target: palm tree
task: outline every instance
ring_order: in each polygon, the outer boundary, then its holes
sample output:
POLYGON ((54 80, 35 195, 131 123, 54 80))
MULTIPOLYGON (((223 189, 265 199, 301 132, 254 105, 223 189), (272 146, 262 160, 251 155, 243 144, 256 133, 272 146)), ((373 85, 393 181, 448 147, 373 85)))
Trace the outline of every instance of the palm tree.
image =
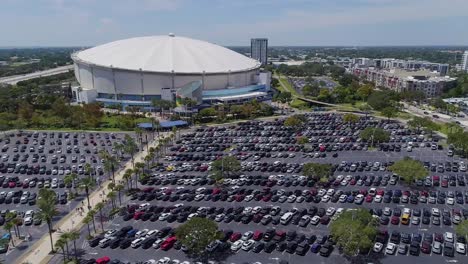
POLYGON ((62 233, 59 239, 60 240, 62 240, 66 243, 64 243, 66 249, 67 259, 69 254, 69 249, 68 244, 70 236, 68 232, 63 232, 65 233, 62 233))
POLYGON ((108 153, 107 151, 102 151, 99 153, 100 157, 104 160, 103 166, 104 164, 104 170, 107 172, 112 173, 112 180, 115 184, 115 169, 118 165, 118 162, 116 158, 108 153))
POLYGON ((94 187, 96 183, 94 179, 93 179, 89 176, 81 180, 80 189, 84 189, 86 194, 88 206, 88 208, 91 208, 89 197, 89 191, 94 187))
MULTIPOLYGON (((69 174, 64 177, 64 182, 66 186, 73 186, 75 190, 75 195, 76 193, 76 186, 75 181, 78 177, 78 175, 74 173, 69 174)), ((68 188, 70 193, 72 193, 71 192, 70 188, 66 187, 68 188)))
POLYGON ((90 176, 94 178, 94 174, 95 174, 92 167, 89 163, 85 163, 84 167, 85 175, 86 175, 90 176))
POLYGON ((149 154, 144 157, 145 164, 147 169, 149 170, 149 163, 152 159, 151 154, 149 154))
POLYGON ((20 228, 19 228, 23 223, 23 221, 21 217, 20 216, 16 216, 12 221, 15 226, 17 234, 17 237, 21 237, 20 230, 20 228))
POLYGON ((128 134, 126 134, 124 138, 124 151, 131 156, 132 162, 133 165, 134 163, 134 156, 137 151, 138 151, 138 147, 133 138, 128 134))
POLYGON ((112 191, 107 194, 107 198, 111 200, 111 204, 113 209, 115 209, 115 199, 117 195, 116 194, 114 191, 112 191))
POLYGON ((80 237, 81 236, 79 230, 73 230, 69 232, 69 238, 72 242, 73 241, 74 250, 75 256, 75 260, 78 261, 78 254, 76 246, 76 239, 77 241, 80 237))
POLYGON ((132 169, 128 169, 124 172, 123 179, 126 180, 128 190, 129 189, 133 188, 132 187, 132 185, 131 180, 133 171, 132 169))
POLYGON ((124 145, 118 142, 115 142, 113 146, 114 146, 114 148, 117 152, 119 156, 120 159, 123 155, 124 145))
POLYGON ((57 248, 58 250, 58 248, 62 249, 63 256, 63 260, 65 264, 67 261, 67 257, 65 251, 65 247, 66 241, 63 241, 65 240, 61 238, 59 239, 55 242, 55 248, 57 248))
POLYGON ((103 219, 102 210, 105 206, 105 204, 101 202, 100 202, 96 204, 94 209, 98 211, 100 216, 100 220, 101 226, 102 231, 104 232, 103 223, 103 219))
POLYGON ((54 217, 58 215, 58 211, 55 205, 56 195, 54 191, 49 189, 39 189, 39 196, 37 204, 39 209, 38 216, 47 223, 52 253, 54 250, 54 245, 52 235, 52 221, 54 217))
POLYGON ((82 223, 87 225, 88 232, 88 236, 91 237, 90 222, 91 224, 92 219, 90 215, 87 215, 83 218, 82 223))
POLYGON ((13 246, 15 246, 13 236, 12 238, 11 230, 14 226, 14 224, 10 221, 9 221, 4 224, 3 229, 8 232, 10 236, 10 240, 13 246))
POLYGON ((119 192, 118 193, 119 202, 120 206, 122 206, 121 195, 121 191, 124 190, 124 185, 120 184, 119 184, 115 186, 115 191, 119 192))
POLYGON ((93 225, 93 229, 96 234, 95 220, 94 217, 96 213, 97 212, 93 209, 89 211, 88 210, 87 217, 88 215, 91 219, 93 225))

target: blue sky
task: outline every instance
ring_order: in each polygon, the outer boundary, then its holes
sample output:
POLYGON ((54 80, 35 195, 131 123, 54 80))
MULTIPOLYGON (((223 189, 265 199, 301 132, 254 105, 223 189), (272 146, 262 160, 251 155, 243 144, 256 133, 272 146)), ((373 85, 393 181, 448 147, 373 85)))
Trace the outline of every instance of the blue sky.
POLYGON ((468 45, 468 0, 0 0, 0 46, 72 46, 95 45, 129 37, 166 34, 170 32, 180 35, 204 40, 223 45, 237 45, 248 46, 250 37, 268 37, 270 45, 313 45, 468 45))

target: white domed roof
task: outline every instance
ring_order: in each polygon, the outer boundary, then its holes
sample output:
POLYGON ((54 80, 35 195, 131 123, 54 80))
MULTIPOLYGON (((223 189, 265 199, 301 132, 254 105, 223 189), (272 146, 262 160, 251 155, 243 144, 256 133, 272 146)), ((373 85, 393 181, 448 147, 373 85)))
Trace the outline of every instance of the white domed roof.
POLYGON ((243 71, 260 67, 260 62, 226 48, 208 42, 176 36, 172 33, 166 36, 153 36, 133 38, 121 40, 94 47, 74 54, 73 59, 76 61, 83 61, 84 63, 130 70, 140 70, 152 72, 198 73, 207 73, 236 72, 243 71))

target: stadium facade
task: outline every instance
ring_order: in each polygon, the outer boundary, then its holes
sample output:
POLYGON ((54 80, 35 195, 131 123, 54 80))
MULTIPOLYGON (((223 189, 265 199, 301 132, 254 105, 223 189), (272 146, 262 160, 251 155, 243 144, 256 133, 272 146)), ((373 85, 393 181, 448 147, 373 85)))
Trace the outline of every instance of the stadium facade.
POLYGON ((171 34, 164 36, 153 36, 125 39, 98 46, 72 54, 75 70, 75 75, 79 85, 72 87, 73 95, 78 102, 88 103, 97 101, 107 105, 139 106, 145 108, 150 108, 152 99, 174 100, 188 97, 194 100, 199 104, 228 103, 241 103, 255 98, 259 100, 267 100, 270 86, 271 73, 260 71, 261 63, 229 49, 203 41, 177 36, 171 34))

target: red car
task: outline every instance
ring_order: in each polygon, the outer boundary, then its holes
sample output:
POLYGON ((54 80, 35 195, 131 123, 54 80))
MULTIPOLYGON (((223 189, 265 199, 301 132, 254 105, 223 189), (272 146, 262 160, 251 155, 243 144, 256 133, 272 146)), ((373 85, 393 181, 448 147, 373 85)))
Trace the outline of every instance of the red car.
POLYGON ((373 198, 371 195, 367 195, 365 199, 365 201, 369 203, 372 202, 373 198))
POLYGON ((351 185, 355 185, 357 181, 354 179, 352 179, 349 184, 351 185))
POLYGON ((253 236, 253 240, 258 241, 262 239, 263 235, 263 234, 262 232, 257 230, 258 231, 255 231, 253 236))
POLYGON ((446 180, 442 180, 441 182, 441 186, 445 188, 449 187, 448 186, 448 181, 446 180))
POLYGON ((96 260, 96 263, 99 264, 106 264, 110 262, 110 258, 107 256, 103 256, 105 257, 102 257, 96 260))
POLYGON ((218 188, 214 188, 216 189, 213 189, 212 194, 215 195, 220 193, 222 191, 218 188))
POLYGON ((174 245, 177 240, 176 236, 172 236, 168 238, 162 243, 160 248, 163 250, 167 251, 168 250, 174 245))
POLYGON ((262 201, 267 202, 271 199, 272 195, 273 194, 269 194, 267 195, 262 198, 262 201))
POLYGON ((237 241, 238 240, 242 237, 242 234, 237 232, 235 233, 233 233, 230 238, 230 241, 233 242, 237 241))
POLYGON ((323 225, 327 225, 330 221, 330 217, 326 215, 322 217, 321 216, 320 223, 323 225))
POLYGON ((137 213, 136 211, 133 217, 134 220, 139 220, 144 213, 145 212, 139 211, 137 213))
POLYGON ((360 192, 360 194, 365 195, 367 195, 367 190, 365 189, 361 189, 360 192))
POLYGON ((10 189, 11 188, 15 188, 16 186, 16 182, 12 181, 11 181, 8 183, 10 189))
POLYGON ((430 243, 426 241, 423 241, 421 248, 421 250, 423 253, 430 254, 431 252, 431 250, 432 248, 430 243))
POLYGON ((400 221, 400 218, 396 216, 392 216, 391 221, 392 224, 394 225, 398 225, 400 221))
POLYGON ((376 192, 377 195, 379 195, 383 196, 384 194, 384 190, 382 189, 378 189, 376 192))

